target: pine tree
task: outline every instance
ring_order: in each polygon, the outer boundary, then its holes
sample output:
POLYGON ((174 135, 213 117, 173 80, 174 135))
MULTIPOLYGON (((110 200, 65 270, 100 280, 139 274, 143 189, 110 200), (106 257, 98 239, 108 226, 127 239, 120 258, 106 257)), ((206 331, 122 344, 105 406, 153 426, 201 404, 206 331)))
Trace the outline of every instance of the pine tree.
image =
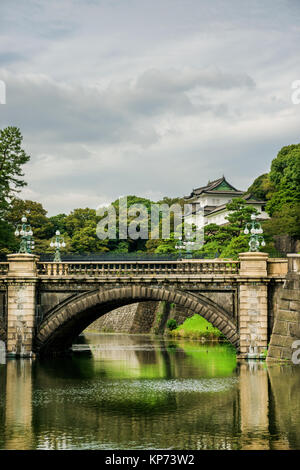
POLYGON ((27 184, 23 179, 22 165, 29 161, 30 157, 26 153, 22 147, 22 142, 23 138, 20 131, 17 127, 8 127, 0 131, 0 217, 3 217, 3 213, 8 206, 11 200, 19 190, 27 184))

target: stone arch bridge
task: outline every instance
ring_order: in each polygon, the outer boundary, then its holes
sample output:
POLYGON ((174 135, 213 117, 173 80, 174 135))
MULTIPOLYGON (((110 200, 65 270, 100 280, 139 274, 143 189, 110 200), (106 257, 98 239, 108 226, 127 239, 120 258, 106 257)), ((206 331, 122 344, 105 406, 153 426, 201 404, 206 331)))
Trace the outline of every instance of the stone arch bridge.
POLYGON ((28 254, 16 254, 8 255, 8 261, 0 264, 0 338, 6 342, 7 354, 13 356, 31 356, 35 354, 58 354, 66 351, 81 331, 102 315, 121 306, 138 302, 164 300, 181 306, 201 315, 219 329, 237 349, 242 357, 259 357, 267 347, 273 324, 274 309, 273 302, 277 290, 284 282, 287 270, 287 260, 281 259, 272 260, 264 253, 241 253, 238 261, 217 259, 211 260, 146 261, 51 262, 40 262, 37 256, 28 254))

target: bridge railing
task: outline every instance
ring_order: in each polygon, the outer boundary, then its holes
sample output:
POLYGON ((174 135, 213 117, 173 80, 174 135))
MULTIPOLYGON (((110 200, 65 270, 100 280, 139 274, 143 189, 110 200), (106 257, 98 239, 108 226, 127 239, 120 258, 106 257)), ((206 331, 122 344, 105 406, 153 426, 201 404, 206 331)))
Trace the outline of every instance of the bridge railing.
POLYGON ((269 276, 275 276, 286 275, 288 271, 288 259, 286 258, 271 258, 273 259, 268 259, 267 264, 267 271, 269 276))
MULTIPOLYGON (((240 262, 233 260, 223 260, 219 259, 203 260, 194 260, 146 261, 87 261, 65 262, 58 263, 50 262, 37 262, 37 272, 39 276, 82 276, 87 277, 110 276, 151 275, 162 275, 171 274, 175 275, 204 274, 239 274, 240 262)), ((267 270, 268 276, 285 276, 287 272, 287 259, 268 259, 267 266, 267 270)), ((3 277, 7 276, 9 269, 9 262, 0 262, 0 276, 3 277)))
POLYGON ((72 263, 68 262, 57 263, 53 262, 37 262, 38 275, 43 276, 85 276, 89 277, 110 276, 154 275, 172 275, 212 274, 238 274, 239 270, 239 261, 227 260, 183 260, 185 261, 143 262, 139 261, 133 262, 76 262, 72 263))
POLYGON ((9 263, 5 262, 0 262, 0 276, 3 276, 7 275, 9 267, 9 263))

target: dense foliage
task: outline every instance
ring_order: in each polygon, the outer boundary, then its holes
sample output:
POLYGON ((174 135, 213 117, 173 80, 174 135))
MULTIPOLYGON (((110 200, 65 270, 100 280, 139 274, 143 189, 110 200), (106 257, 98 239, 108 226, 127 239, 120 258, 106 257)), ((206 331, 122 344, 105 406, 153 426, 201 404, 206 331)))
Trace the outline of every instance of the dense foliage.
POLYGON ((276 158, 273 159, 270 172, 257 178, 248 190, 257 197, 263 196, 267 201, 266 209, 271 218, 264 222, 264 230, 266 234, 270 239, 275 235, 287 234, 296 238, 300 239, 300 144, 283 147, 278 153, 276 158))
POLYGON ((236 198, 225 206, 229 212, 227 217, 228 223, 225 225, 210 224, 205 227, 205 243, 199 253, 204 252, 214 253, 218 256, 224 258, 238 258, 238 253, 250 250, 248 244, 250 238, 243 233, 246 223, 251 222, 251 215, 257 213, 257 210, 253 207, 247 204, 243 198, 236 198))
MULTIPOLYGON (((149 239, 133 238, 119 239, 118 227, 121 214, 119 210, 119 199, 111 203, 116 211, 116 239, 102 240, 98 238, 96 229, 98 223, 106 217, 109 208, 103 208, 101 215, 91 208, 76 208, 68 214, 63 213, 48 217, 47 212, 39 202, 18 199, 17 194, 26 183, 23 178, 22 167, 30 158, 22 148, 22 138, 19 128, 9 127, 0 131, 0 253, 8 253, 18 250, 19 243, 14 234, 15 228, 24 213, 33 229, 37 253, 49 253, 54 250, 48 245, 58 229, 64 237, 66 244, 64 251, 71 253, 117 252, 122 253, 132 252, 165 253, 173 253, 177 251, 175 247, 178 243, 173 214, 171 214, 171 233, 168 239, 156 238, 150 239, 150 217, 151 204, 164 203, 170 206, 174 204, 184 205, 184 199, 166 197, 156 203, 148 199, 132 195, 127 196, 128 208, 134 204, 141 204, 147 208, 147 214, 133 213, 127 219, 127 227, 134 224, 141 230, 145 229, 149 234, 149 239)), ((287 234, 300 239, 300 144, 283 147, 272 162, 270 172, 257 177, 247 191, 255 198, 267 201, 266 208, 271 218, 263 223, 267 243, 266 251, 274 250, 273 235, 278 234, 287 234)), ((243 234, 245 224, 251 220, 251 215, 257 211, 242 198, 236 198, 226 206, 229 211, 227 218, 228 223, 224 225, 209 224, 205 228, 205 245, 195 253, 199 255, 209 254, 226 258, 236 258, 240 252, 248 250, 249 236, 243 234)), ((158 229, 161 230, 161 218, 158 229)))

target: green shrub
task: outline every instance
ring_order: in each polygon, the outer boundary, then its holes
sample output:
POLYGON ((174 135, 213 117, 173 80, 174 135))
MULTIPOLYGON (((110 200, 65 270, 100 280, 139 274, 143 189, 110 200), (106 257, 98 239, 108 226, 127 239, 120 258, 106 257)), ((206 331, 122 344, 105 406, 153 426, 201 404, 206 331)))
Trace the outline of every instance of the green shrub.
POLYGON ((176 320, 171 318, 171 320, 170 318, 167 322, 167 327, 169 330, 173 330, 177 328, 177 324, 176 320))

